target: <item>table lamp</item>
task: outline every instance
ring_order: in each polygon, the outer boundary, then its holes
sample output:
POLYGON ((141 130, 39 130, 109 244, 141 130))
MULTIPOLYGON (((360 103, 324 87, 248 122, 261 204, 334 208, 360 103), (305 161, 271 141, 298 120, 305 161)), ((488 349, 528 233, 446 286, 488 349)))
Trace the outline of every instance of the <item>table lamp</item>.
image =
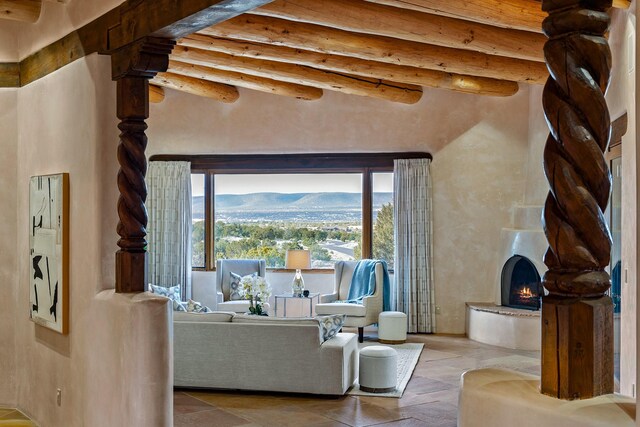
POLYGON ((292 282, 292 294, 295 296, 301 297, 304 289, 304 283, 301 272, 301 269, 309 269, 311 266, 310 250, 287 250, 285 266, 288 269, 296 269, 296 272, 292 282))

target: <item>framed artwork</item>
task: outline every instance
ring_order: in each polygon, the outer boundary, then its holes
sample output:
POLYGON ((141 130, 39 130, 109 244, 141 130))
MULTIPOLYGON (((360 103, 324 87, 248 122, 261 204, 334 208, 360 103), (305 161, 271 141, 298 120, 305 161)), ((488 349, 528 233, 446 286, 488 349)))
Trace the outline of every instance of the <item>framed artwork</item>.
POLYGON ((68 334, 68 311, 69 245, 69 173, 31 177, 30 182, 29 206, 30 294, 30 318, 36 323, 62 334, 68 334))

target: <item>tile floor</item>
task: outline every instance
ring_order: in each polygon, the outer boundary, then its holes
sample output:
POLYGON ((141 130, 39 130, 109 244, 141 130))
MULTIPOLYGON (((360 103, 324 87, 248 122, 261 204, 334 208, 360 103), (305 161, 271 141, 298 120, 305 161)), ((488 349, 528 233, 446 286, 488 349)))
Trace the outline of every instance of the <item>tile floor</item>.
POLYGON ((36 424, 29 420, 29 418, 16 409, 10 408, 4 408, 0 407, 0 426, 23 427, 37 427, 36 424))
POLYGON ((300 395, 232 392, 215 391, 207 392, 176 388, 174 395, 174 427, 201 426, 232 427, 287 427, 373 426, 386 427, 455 427, 460 376, 465 370, 484 367, 502 367, 540 375, 539 352, 510 350, 478 343, 463 337, 430 335, 412 335, 408 342, 425 342, 425 348, 404 394, 400 399, 379 397, 351 396, 328 398, 300 395))

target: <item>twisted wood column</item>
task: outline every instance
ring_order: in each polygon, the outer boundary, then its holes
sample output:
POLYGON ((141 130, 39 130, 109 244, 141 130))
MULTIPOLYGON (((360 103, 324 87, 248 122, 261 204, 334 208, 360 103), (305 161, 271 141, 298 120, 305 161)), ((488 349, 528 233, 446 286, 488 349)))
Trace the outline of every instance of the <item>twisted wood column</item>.
POLYGON ((605 35, 609 28, 610 18, 606 11, 612 6, 611 0, 543 0, 543 10, 550 14, 543 23, 543 30, 549 38, 545 45, 545 59, 551 75, 544 88, 543 105, 550 131, 544 151, 544 169, 551 188, 544 207, 543 226, 550 245, 543 260, 549 269, 544 276, 543 285, 550 294, 542 299, 542 392, 563 399, 586 398, 613 392, 613 310, 611 299, 604 294, 610 286, 610 278, 605 269, 609 263, 612 242, 604 214, 609 199, 611 176, 603 153, 609 142, 611 123, 604 95, 609 82, 611 66, 611 54, 605 35))
POLYGON ((157 72, 166 71, 168 64, 168 56, 175 43, 169 39, 146 38, 112 53, 112 74, 117 83, 117 117, 121 120, 118 126, 121 132, 117 155, 120 166, 117 178, 120 195, 117 207, 120 220, 116 229, 120 237, 118 244, 120 249, 116 254, 116 292, 143 292, 146 288, 146 256, 147 246, 146 237, 147 215, 145 204, 147 193, 145 178, 147 167, 145 151, 147 142, 145 121, 149 114, 149 79, 154 77, 157 72))

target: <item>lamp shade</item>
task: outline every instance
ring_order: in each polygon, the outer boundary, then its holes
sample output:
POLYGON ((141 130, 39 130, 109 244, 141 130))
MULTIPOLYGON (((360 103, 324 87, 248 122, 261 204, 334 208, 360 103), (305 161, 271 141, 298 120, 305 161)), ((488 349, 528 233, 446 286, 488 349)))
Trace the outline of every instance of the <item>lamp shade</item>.
POLYGON ((286 269, 309 269, 311 266, 311 259, 309 250, 287 250, 286 255, 286 269))

